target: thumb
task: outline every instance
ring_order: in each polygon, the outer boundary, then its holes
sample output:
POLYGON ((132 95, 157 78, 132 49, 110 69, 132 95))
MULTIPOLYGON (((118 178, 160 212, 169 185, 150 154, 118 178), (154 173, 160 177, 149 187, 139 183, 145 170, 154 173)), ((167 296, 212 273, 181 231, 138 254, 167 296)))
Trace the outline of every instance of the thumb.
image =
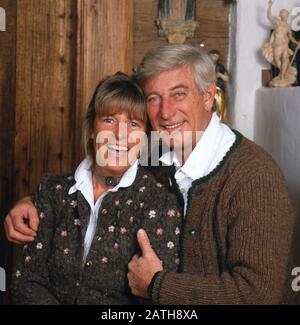
POLYGON ((30 228, 34 230, 35 231, 37 231, 38 230, 39 220, 38 214, 36 209, 37 208, 33 207, 28 211, 28 215, 30 228))
POLYGON ((142 229, 140 229, 137 233, 137 239, 142 252, 142 255, 145 256, 153 253, 153 250, 150 243, 147 233, 142 229))

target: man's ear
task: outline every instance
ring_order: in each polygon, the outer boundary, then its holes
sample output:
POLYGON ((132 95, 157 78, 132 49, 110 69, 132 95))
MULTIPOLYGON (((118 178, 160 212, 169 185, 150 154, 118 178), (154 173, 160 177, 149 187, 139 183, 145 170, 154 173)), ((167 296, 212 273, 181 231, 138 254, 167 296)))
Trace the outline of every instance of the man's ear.
POLYGON ((214 83, 210 83, 204 95, 203 94, 203 98, 205 106, 205 110, 209 112, 213 111, 212 110, 213 104, 215 99, 216 89, 216 84, 214 83))

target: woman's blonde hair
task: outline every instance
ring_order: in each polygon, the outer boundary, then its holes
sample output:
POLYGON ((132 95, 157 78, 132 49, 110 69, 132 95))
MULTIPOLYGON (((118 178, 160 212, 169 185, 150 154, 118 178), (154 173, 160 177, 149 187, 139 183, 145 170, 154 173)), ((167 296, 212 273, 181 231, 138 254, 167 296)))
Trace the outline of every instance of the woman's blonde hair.
POLYGON ((110 116, 119 113, 127 113, 130 118, 141 120, 144 124, 146 130, 148 124, 145 98, 142 90, 135 80, 124 73, 119 72, 114 75, 107 77, 100 81, 95 90, 87 111, 83 131, 83 143, 86 156, 91 158, 94 167, 95 161, 95 152, 93 140, 91 138, 94 127, 95 119, 105 116, 110 116))

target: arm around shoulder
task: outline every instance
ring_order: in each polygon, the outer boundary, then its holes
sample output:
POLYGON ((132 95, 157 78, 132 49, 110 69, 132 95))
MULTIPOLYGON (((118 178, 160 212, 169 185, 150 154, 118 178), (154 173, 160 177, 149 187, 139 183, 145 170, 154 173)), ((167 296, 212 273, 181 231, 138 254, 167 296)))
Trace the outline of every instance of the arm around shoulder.
POLYGON ((34 201, 39 212, 40 226, 37 236, 33 242, 24 246, 23 251, 20 256, 18 264, 14 272, 12 282, 12 300, 14 304, 58 304, 57 300, 51 292, 51 287, 47 265, 47 260, 51 247, 51 242, 53 234, 54 221, 53 208, 53 204, 50 199, 51 187, 49 184, 49 177, 44 177, 38 188, 38 189, 33 196, 34 201))

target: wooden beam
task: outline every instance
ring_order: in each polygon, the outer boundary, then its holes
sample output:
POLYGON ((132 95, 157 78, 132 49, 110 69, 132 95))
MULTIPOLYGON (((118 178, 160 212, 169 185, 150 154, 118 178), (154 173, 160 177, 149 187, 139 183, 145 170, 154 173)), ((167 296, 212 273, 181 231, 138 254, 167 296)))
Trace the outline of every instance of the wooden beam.
POLYGON ((73 169, 73 135, 74 111, 71 106, 72 100, 71 86, 72 70, 72 48, 73 22, 74 16, 72 10, 73 0, 18 0, 17 15, 16 102, 16 128, 15 165, 17 176, 17 183, 16 192, 17 196, 23 196, 34 190, 42 175, 46 173, 61 173, 73 169))
POLYGON ((77 163, 83 155, 81 150, 80 152, 82 121, 91 97, 98 82, 104 77, 119 71, 131 73, 133 66, 133 0, 77 0, 77 29, 78 33, 77 46, 77 57, 76 112, 75 141, 77 163))

